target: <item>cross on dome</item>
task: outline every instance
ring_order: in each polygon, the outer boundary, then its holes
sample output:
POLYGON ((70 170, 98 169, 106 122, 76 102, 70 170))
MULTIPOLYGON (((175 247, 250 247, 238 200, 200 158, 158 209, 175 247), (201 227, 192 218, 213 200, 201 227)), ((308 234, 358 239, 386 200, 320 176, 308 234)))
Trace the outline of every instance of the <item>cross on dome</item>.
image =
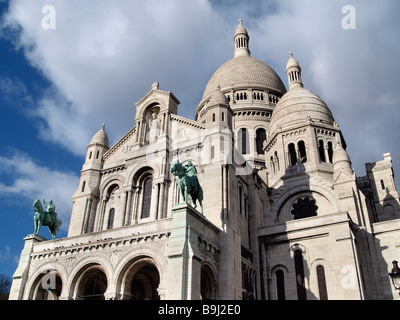
POLYGON ((242 25, 243 19, 241 18, 240 17, 238 21, 240 25, 242 25))

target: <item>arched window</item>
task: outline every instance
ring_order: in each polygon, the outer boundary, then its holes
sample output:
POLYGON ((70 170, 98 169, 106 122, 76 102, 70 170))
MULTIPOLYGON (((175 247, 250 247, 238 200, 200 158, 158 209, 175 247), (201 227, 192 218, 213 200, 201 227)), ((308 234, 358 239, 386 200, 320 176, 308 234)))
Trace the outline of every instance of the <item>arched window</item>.
POLYGON ((318 265, 316 269, 317 273, 317 277, 318 283, 319 292, 320 300, 328 300, 327 288, 326 284, 325 271, 323 266, 322 265, 318 265))
POLYGON ((249 152, 249 137, 248 130, 245 128, 241 128, 243 129, 239 129, 238 134, 238 146, 239 152, 243 155, 248 154, 249 152))
POLYGON ((142 209, 141 218, 148 218, 150 215, 150 210, 152 191, 152 187, 153 181, 152 177, 148 177, 144 182, 143 187, 143 200, 142 209))
POLYGON ((266 133, 265 129, 261 128, 258 128, 256 132, 256 148, 257 154, 263 154, 263 144, 266 139, 266 133))
POLYGON ((332 142, 328 142, 328 150, 329 162, 332 163, 333 163, 333 146, 332 142))
POLYGON ((295 272, 296 276, 296 282, 297 290, 298 300, 307 300, 305 285, 305 276, 304 271, 303 258, 302 251, 297 249, 294 253, 295 272))
POLYGON ((274 159, 276 163, 276 170, 279 171, 280 169, 279 159, 277 151, 275 151, 274 155, 274 159))
POLYGON ((115 215, 115 210, 116 209, 112 208, 109 213, 109 217, 107 227, 107 229, 112 229, 113 227, 115 215))
POLYGON ((313 199, 309 197, 304 197, 306 198, 299 198, 293 205, 293 209, 290 214, 294 215, 295 220, 299 219, 312 217, 317 215, 318 206, 316 206, 316 201, 313 199))
POLYGON ((50 269, 48 270, 44 270, 40 275, 35 281, 36 285, 32 286, 32 288, 28 298, 30 300, 59 300, 62 290, 62 280, 59 273, 54 269, 50 269), (41 283, 41 285, 38 284, 41 283))
POLYGON ((276 172, 274 160, 272 155, 270 158, 271 172, 271 173, 275 173, 276 172))
POLYGON ((83 300, 105 300, 104 294, 107 289, 107 278, 104 272, 98 268, 90 268, 90 270, 86 272, 80 284, 80 292, 79 298, 83 300))
POLYGON ((304 141, 299 141, 298 143, 299 155, 300 159, 300 163, 305 163, 307 162, 307 158, 305 145, 304 141))
POLYGON ((297 158, 296 153, 295 146, 292 142, 288 147, 289 157, 289 163, 292 167, 293 166, 297 164, 297 158))
POLYGON ((285 291, 284 276, 284 272, 281 270, 277 270, 275 274, 276 278, 277 296, 277 300, 285 300, 285 291))
POLYGON ((323 140, 319 140, 319 149, 320 161, 322 162, 326 162, 325 152, 324 148, 324 144, 323 140))

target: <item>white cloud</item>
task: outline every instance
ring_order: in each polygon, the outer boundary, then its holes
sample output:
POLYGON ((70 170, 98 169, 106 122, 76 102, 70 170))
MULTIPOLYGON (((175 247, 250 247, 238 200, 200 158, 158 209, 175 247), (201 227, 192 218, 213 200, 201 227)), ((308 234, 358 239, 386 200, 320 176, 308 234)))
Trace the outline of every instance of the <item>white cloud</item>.
POLYGON ((42 200, 43 198, 48 201, 53 200, 56 206, 56 211, 63 222, 63 228, 67 228, 72 208, 71 198, 79 183, 79 178, 76 174, 69 172, 64 172, 46 167, 29 158, 26 154, 15 151, 11 157, 0 156, 0 175, 2 178, 0 184, 0 198, 14 197, 22 201, 20 204, 24 206, 29 201, 33 202, 36 198, 42 200))
POLYGON ((127 1, 123 0, 55 0, 51 1, 57 12, 57 30, 45 30, 41 28, 42 6, 49 4, 47 0, 12 0, 5 22, 7 26, 16 28, 20 33, 17 43, 26 49, 26 58, 49 78, 53 85, 38 103, 36 115, 45 121, 40 134, 45 139, 62 145, 75 154, 85 154, 86 145, 102 123, 106 123, 111 142, 114 142, 134 125, 135 104, 146 94, 154 81, 159 81, 161 90, 172 91, 181 100, 180 115, 192 118, 205 86, 212 73, 233 55, 233 34, 237 18, 242 17, 250 34, 252 55, 270 64, 286 83, 285 67, 290 50, 302 65, 304 85, 325 100, 343 130, 354 165, 359 175, 364 175, 364 162, 381 160, 383 152, 391 151, 395 162, 396 171, 400 172, 400 153, 395 142, 400 139, 399 116, 397 110, 399 65, 396 60, 399 52, 398 36, 400 22, 397 16, 400 6, 399 0, 354 0, 350 2, 356 9, 356 30, 343 30, 342 25, 342 9, 349 1, 292 0, 282 1, 240 1, 230 2, 198 0, 194 1, 176 0, 127 1))
POLYGON ((397 87, 397 80, 400 69, 395 57, 399 53, 400 49, 397 39, 400 28, 400 22, 396 15, 400 8, 400 3, 394 0, 378 1, 365 1, 355 0, 351 2, 356 10, 356 30, 344 30, 341 23, 343 18, 342 7, 349 3, 344 1, 287 0, 289 1, 267 1, 268 5, 275 4, 273 12, 257 19, 252 35, 258 40, 251 42, 257 55, 274 64, 275 69, 286 83, 285 65, 288 59, 288 52, 293 51, 302 68, 302 76, 305 88, 312 90, 328 104, 343 131, 354 167, 358 175, 365 175, 364 163, 381 160, 384 152, 391 151, 396 171, 400 173, 400 151, 397 147, 397 142, 400 138, 400 115, 397 111, 396 101, 400 98, 397 87), (265 38, 265 44, 259 38, 265 38))
POLYGON ((15 255, 11 254, 11 250, 9 246, 5 245, 3 250, 0 250, 0 264, 4 264, 5 263, 10 262, 15 265, 17 265, 19 260, 19 255, 15 255))
POLYGON ((18 43, 25 48, 28 60, 46 75, 53 85, 38 104, 37 114, 45 123, 42 133, 47 139, 60 144, 76 154, 84 154, 86 145, 102 123, 106 122, 111 141, 114 142, 134 125, 134 103, 138 101, 149 91, 153 82, 159 81, 161 90, 172 91, 178 96, 182 103, 181 113, 189 117, 194 117, 194 111, 210 73, 218 66, 206 61, 213 61, 227 46, 217 40, 223 38, 229 41, 228 36, 221 37, 223 30, 219 19, 206 0, 192 1, 179 0, 173 1, 136 1, 114 0, 71 1, 53 0, 52 4, 56 10, 56 30, 42 30, 41 25, 41 9, 48 1, 11 0, 10 11, 5 20, 5 25, 11 28, 22 27, 18 43))

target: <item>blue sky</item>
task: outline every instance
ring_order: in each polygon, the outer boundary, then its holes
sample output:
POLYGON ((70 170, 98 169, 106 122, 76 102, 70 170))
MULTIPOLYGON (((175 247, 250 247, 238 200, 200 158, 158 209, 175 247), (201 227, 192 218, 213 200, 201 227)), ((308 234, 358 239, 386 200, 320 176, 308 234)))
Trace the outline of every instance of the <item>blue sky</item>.
MULTIPOLYGON (((253 56, 269 64, 287 85, 285 67, 290 50, 301 64, 304 86, 319 95, 331 109, 344 134, 352 162, 358 176, 365 175, 365 163, 381 160, 384 152, 391 152, 395 171, 400 175, 400 151, 398 143, 400 137, 399 88, 399 41, 400 22, 397 16, 400 10, 399 0, 327 0, 246 1, 166 0, 129 1, 123 0, 0 0, 0 107, 3 115, 0 129, 0 273, 13 274, 23 245, 23 238, 33 232, 33 202, 36 198, 54 201, 59 216, 64 222, 58 237, 66 237, 72 205, 71 197, 76 189, 88 142, 104 122, 112 145, 134 126, 135 104, 150 90, 152 82, 159 81, 161 90, 172 91, 181 102, 178 114, 192 119, 208 80, 218 67, 233 56, 233 35, 240 17, 250 34, 250 48, 253 56), (356 9, 356 30, 347 30, 342 27, 342 7, 350 4, 356 9), (56 11, 56 29, 44 30, 42 7, 52 5, 56 11)), ((46 228, 42 228, 41 236, 51 237, 46 228)))

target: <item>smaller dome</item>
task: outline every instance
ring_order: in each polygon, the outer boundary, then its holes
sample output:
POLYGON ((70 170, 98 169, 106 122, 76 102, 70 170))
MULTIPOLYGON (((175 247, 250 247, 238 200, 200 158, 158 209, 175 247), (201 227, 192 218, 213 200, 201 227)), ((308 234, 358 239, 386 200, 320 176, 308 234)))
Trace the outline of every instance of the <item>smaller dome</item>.
POLYGON ((109 139, 107 134, 105 131, 105 125, 103 124, 101 128, 93 137, 90 143, 91 144, 99 144, 109 148, 110 142, 109 144, 109 139))
POLYGON ((298 62, 298 61, 293 58, 293 53, 291 52, 288 54, 290 55, 290 59, 288 61, 286 66, 286 70, 288 70, 290 68, 299 68, 301 70, 300 66, 298 62))
POLYGON ((334 118, 329 108, 321 98, 312 92, 301 87, 300 87, 287 91, 280 100, 273 111, 270 123, 270 136, 278 129, 285 128, 308 118, 314 121, 331 125, 334 123, 334 118))
POLYGON ((219 86, 214 92, 211 97, 209 102, 208 103, 209 106, 218 105, 218 104, 229 105, 229 103, 225 95, 221 92, 219 86))

